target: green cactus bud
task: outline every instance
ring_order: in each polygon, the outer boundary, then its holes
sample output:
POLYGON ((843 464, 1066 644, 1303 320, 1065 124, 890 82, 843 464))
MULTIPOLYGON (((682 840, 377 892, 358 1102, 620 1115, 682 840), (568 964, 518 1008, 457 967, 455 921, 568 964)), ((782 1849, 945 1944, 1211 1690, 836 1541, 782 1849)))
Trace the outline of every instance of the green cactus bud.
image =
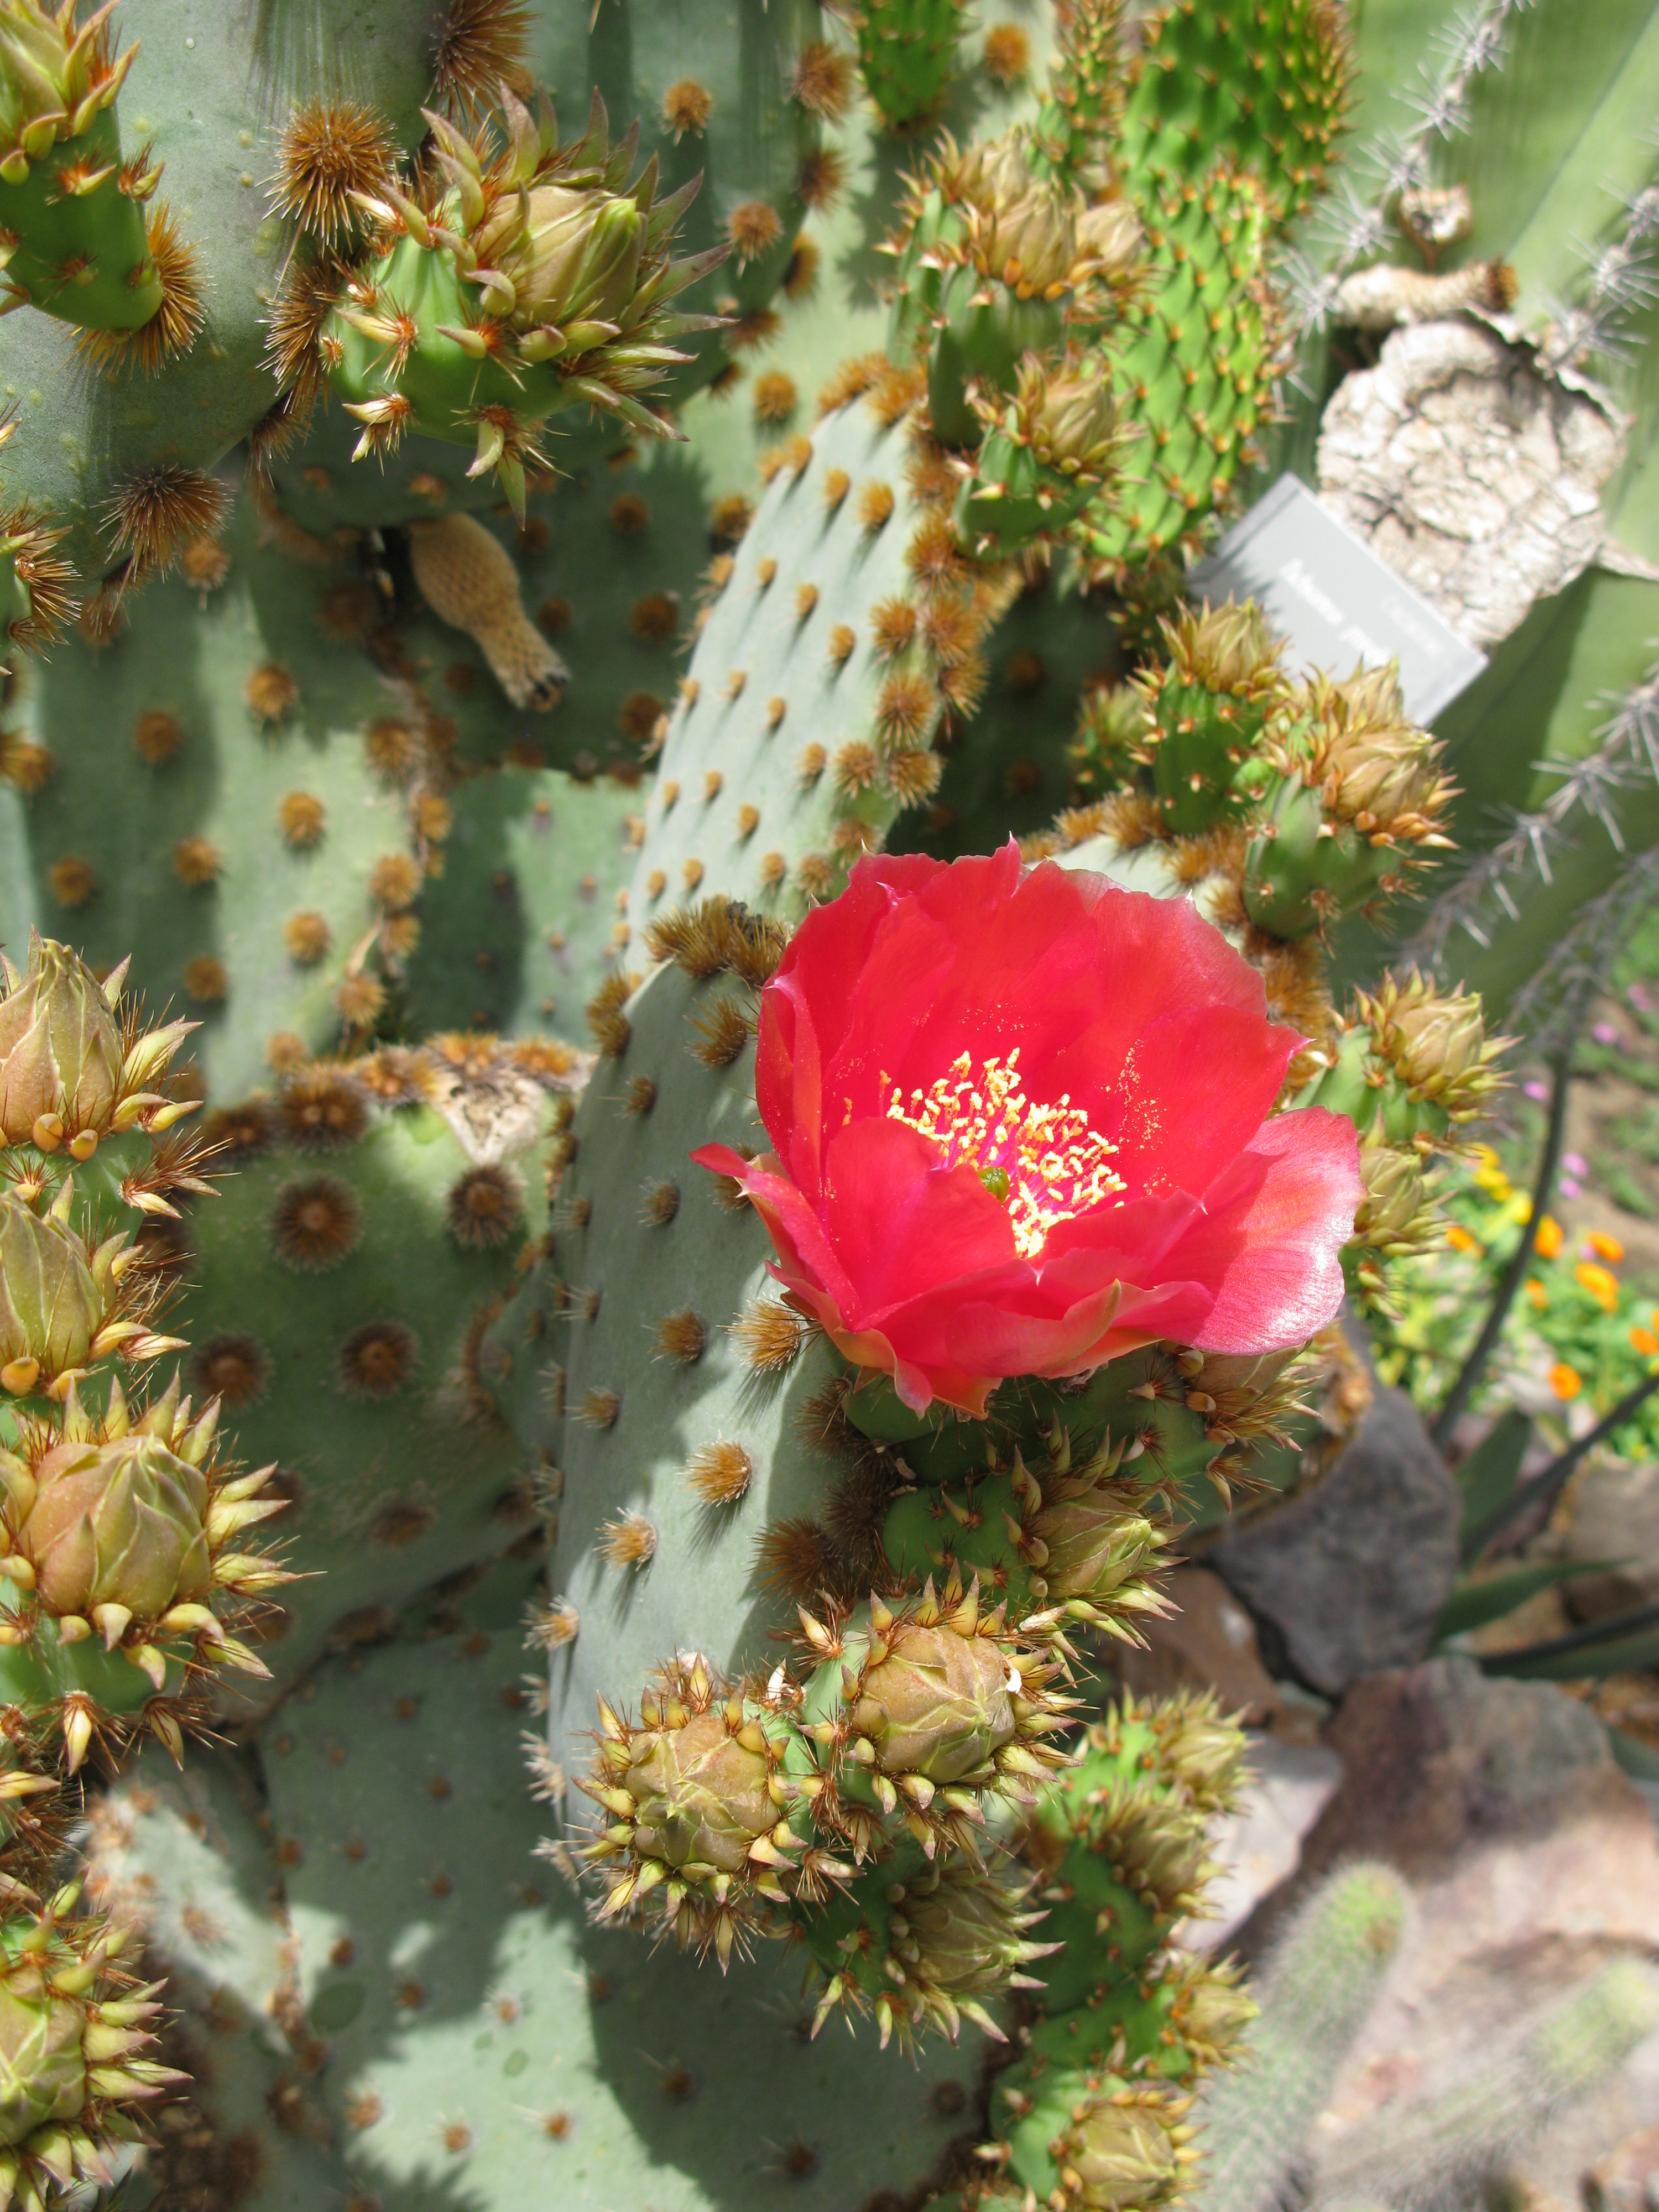
POLYGON ((47 1453, 34 1469, 37 1497, 18 1534, 18 1548, 35 1566, 37 1595, 50 1613, 91 1617, 99 1607, 112 1606, 139 1620, 155 1621, 174 1603, 198 1603, 210 1594, 214 1583, 204 1519, 210 1492, 204 1473, 179 1458, 155 1436, 137 1434, 104 1443, 64 1442, 47 1453))
POLYGON ((772 1767, 761 1731, 738 1711, 713 1707, 641 1734, 635 1741, 623 1785, 636 1802, 635 1842, 638 1852, 678 1869, 694 1863, 732 1875, 746 1867, 752 1843, 778 1823, 779 1809, 767 1790, 772 1767))
POLYGON ((1354 1241, 1376 1251, 1398 1253, 1421 1249, 1438 1231, 1438 1220, 1430 1203, 1430 1188, 1421 1155, 1413 1148, 1392 1146, 1380 1133, 1368 1134, 1362 1141, 1358 1153, 1364 1194, 1356 1216, 1354 1241))
POLYGON ((0 2142, 15 2148, 48 2120, 74 2119, 82 2112, 87 2094, 83 2010, 76 2002, 53 1993, 41 1968, 32 1960, 19 1960, 0 1982, 0 2142))
POLYGON ((1113 1610, 1155 1613, 1164 1608, 1147 1579, 1158 1572, 1172 1533, 1167 1522, 1147 1515, 1144 1491, 1138 1486, 1097 1480, 1087 1468, 1073 1474, 1048 1479, 1042 1489, 1041 1505, 1028 1525, 1028 1536, 1042 1547, 1032 1585, 1039 1598, 1066 1603, 1075 1618, 1086 1618, 1126 1638, 1130 1633, 1110 1617, 1113 1610))
POLYGON ((1194 2063, 1206 2068, 1223 2064, 1259 2015, 1260 2008, 1242 1984, 1243 1968, 1234 1960, 1216 1967, 1195 1966, 1176 1993, 1170 2018, 1194 2063))
POLYGON ((64 946, 35 938, 31 944, 28 970, 23 975, 4 963, 5 994, 0 997, 0 1136, 9 1146, 35 1142, 37 1125, 53 1116, 59 1127, 41 1129, 47 1150, 85 1130, 106 1132, 121 1095, 122 1042, 115 1015, 103 988, 79 957, 64 946))
POLYGON ((56 1216, 40 1217, 22 1200, 9 1192, 0 1192, 0 1387, 21 1395, 51 1386, 64 1375, 85 1368, 106 1315, 107 1262, 100 1281, 96 1256, 90 1260, 84 1244, 56 1216))
POLYGON ((186 2077, 141 2055, 154 2041, 155 1988, 140 1988, 119 1997, 106 1976, 106 1961, 123 1948, 125 1938, 100 1918, 73 1919, 79 1885, 72 1884, 37 1911, 32 1893, 14 1881, 7 1889, 7 1914, 0 1923, 0 2202, 31 2212, 60 2203, 74 2179, 104 2173, 103 2161, 115 2144, 137 2136, 134 2107, 186 2077))
POLYGON ((1150 708, 1152 725, 1139 756, 1152 766, 1154 785, 1172 833, 1196 835, 1221 819, 1237 818, 1252 801, 1263 771, 1256 756, 1270 725, 1285 708, 1289 693, 1280 663, 1285 641, 1271 635, 1256 603, 1184 610, 1160 624, 1168 666, 1144 671, 1133 681, 1150 708))
MULTIPOLYGON (((657 202, 654 162, 625 191, 598 94, 586 136, 561 150, 550 110, 534 119, 504 86, 501 143, 471 140, 440 117, 432 120, 437 165, 448 187, 434 207, 392 189, 373 204, 385 247, 380 258, 351 274, 322 321, 302 312, 279 312, 272 364, 285 380, 309 391, 329 377, 364 428, 357 454, 391 453, 408 429, 477 447, 473 475, 495 470, 516 509, 523 513, 526 464, 538 459, 535 430, 555 410, 580 402, 651 436, 679 434, 637 397, 684 356, 669 342, 714 322, 672 310, 674 297, 724 258, 724 249, 673 261, 669 249, 696 183, 657 202)), ((290 288, 315 288, 316 271, 295 264, 290 288)))
POLYGON ((1226 1716, 1214 1691, 1182 1690, 1148 1712, 1160 1757, 1170 1765, 1192 1803, 1207 1814, 1231 1810, 1242 1779, 1246 1742, 1237 1719, 1226 1716))
POLYGON ((1027 1941, 1025 1931, 1041 1923, 1042 1912, 1023 1911, 1034 1883, 999 1881, 981 1871, 953 1863, 944 1874, 935 1869, 903 1884, 903 1895, 896 1900, 907 1928, 901 1953, 924 1983, 984 2023, 981 2008, 968 2002, 1014 1988, 1040 1985, 1018 1971, 1059 1947, 1027 1941))
POLYGON ((980 401, 989 432, 976 459, 974 477, 963 487, 955 514, 959 531, 1009 551, 1045 532, 1056 533, 1075 519, 1105 482, 1122 440, 1108 374, 1085 356, 1068 356, 1062 373, 1050 373, 1036 356, 1028 356, 1020 367, 1016 398, 1005 411, 980 401))
POLYGON ((1127 2090, 1086 2095, 1074 2109, 1071 2126, 1060 2142, 1060 2179, 1066 2205, 1082 2212, 1136 2212, 1169 2201, 1176 2195, 1191 2154, 1188 2148, 1191 2131, 1181 2124, 1190 2101, 1164 2090, 1127 2090))
POLYGON ((125 963, 101 983, 75 952, 63 945, 33 936, 27 969, 21 973, 0 952, 0 1141, 53 1152, 65 1145, 78 1161, 90 1157, 100 1137, 147 1121, 162 1127, 179 1109, 166 1110, 163 1097, 147 1087, 159 1079, 193 1024, 176 1021, 136 1037, 125 1032, 118 1017, 125 963))
POLYGON ((51 12, 36 0, 7 0, 0 11, 0 143, 15 171, 22 155, 21 174, 4 174, 6 182, 21 182, 29 160, 39 160, 59 136, 70 136, 76 126, 77 112, 90 101, 94 111, 113 99, 128 61, 111 71, 106 27, 75 27, 72 11, 51 12))
POLYGON ((1005 2039, 982 2000, 1041 1984, 1020 1970, 1058 1948, 1027 1939, 1044 1914, 1027 1909, 1033 1882, 1004 1866, 983 1870, 955 1859, 941 1870, 911 1844, 842 1887, 821 1906, 795 1906, 796 1929, 823 1985, 814 2015, 814 2035, 838 2007, 851 2016, 874 2012, 884 2050, 895 2037, 902 2051, 910 2054, 930 2027, 957 2041, 964 2015, 994 2039, 1005 2039))
POLYGON ((1453 1121, 1468 1120, 1481 1111, 1504 1080, 1492 1063, 1510 1041, 1486 1036, 1480 994, 1466 995, 1462 984, 1448 997, 1413 969, 1404 981, 1388 975, 1376 995, 1359 994, 1358 1010, 1370 1030, 1375 1053, 1385 1061, 1413 1105, 1427 1101, 1443 1109, 1453 1121))
POLYGON ((1017 1730, 1005 1662, 999 1649, 990 1641, 963 1637, 946 1628, 906 1623, 897 1627, 882 1657, 865 1666, 848 1717, 851 1727, 872 1744, 884 1765, 894 1772, 921 1776, 936 1785, 983 1774, 998 1752, 1014 1741, 1017 1730))
POLYGON ((1360 672, 1341 684, 1317 675, 1303 698, 1313 726, 1306 754, 1285 751, 1284 766, 1298 766, 1306 781, 1320 789, 1331 820, 1351 823, 1368 836, 1419 840, 1434 839, 1454 787, 1438 770, 1439 746, 1431 736, 1407 719, 1395 664, 1360 672))
POLYGON ((1149 1788, 1133 1786, 1115 1791, 1106 1809, 1101 1849, 1115 1875, 1161 1915, 1173 1916, 1199 1909, 1205 1884, 1214 1870, 1207 1856, 1206 1824, 1203 1815, 1175 1798, 1158 1795, 1149 1788))
POLYGON ((1134 781, 1135 764, 1146 752, 1153 726, 1146 698, 1132 684, 1119 684, 1093 688, 1084 695, 1076 734, 1066 749, 1079 795, 1089 799, 1127 786, 1134 781))

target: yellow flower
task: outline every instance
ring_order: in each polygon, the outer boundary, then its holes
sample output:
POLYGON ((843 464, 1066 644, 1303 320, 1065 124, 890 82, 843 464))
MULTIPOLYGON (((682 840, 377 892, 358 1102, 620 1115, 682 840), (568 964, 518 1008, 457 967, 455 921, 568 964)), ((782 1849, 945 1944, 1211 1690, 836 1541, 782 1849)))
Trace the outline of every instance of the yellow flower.
POLYGON ((1531 1219, 1533 1209, 1531 1199, 1524 1194, 1520 1194, 1515 1199, 1510 1207, 1511 1218, 1520 1224, 1524 1224, 1531 1219))
POLYGON ((1574 1270, 1575 1279, 1607 1312, 1611 1313, 1616 1306, 1619 1295, 1618 1279, 1608 1269, 1595 1263, 1580 1262, 1574 1270))
POLYGON ((1602 1231, 1591 1231, 1585 1239, 1600 1259, 1612 1265, 1618 1265, 1626 1257, 1625 1246, 1617 1237, 1602 1231))
POLYGON ((1551 1216, 1546 1214, 1540 1221, 1534 1242, 1535 1250, 1546 1260, 1556 1257, 1562 1249, 1563 1232, 1559 1224, 1551 1216))
POLYGON ((1549 1371, 1548 1380, 1554 1394, 1562 1401, 1569 1401, 1577 1396, 1582 1389, 1582 1378, 1571 1365, 1562 1362, 1553 1365, 1549 1371))
POLYGON ((1456 1249, 1470 1253, 1479 1253, 1481 1248, 1477 1239, 1461 1224, 1453 1222, 1448 1224, 1446 1231, 1446 1240, 1456 1249))
POLYGON ((1530 1304, 1536 1310, 1542 1310, 1547 1306, 1548 1300, 1547 1292, 1543 1283, 1536 1278, 1528 1279, 1525 1285, 1525 1294, 1530 1304))
POLYGON ((1649 1329, 1638 1326, 1629 1331, 1629 1340, 1633 1348, 1645 1358, 1659 1357, 1659 1338, 1649 1329))

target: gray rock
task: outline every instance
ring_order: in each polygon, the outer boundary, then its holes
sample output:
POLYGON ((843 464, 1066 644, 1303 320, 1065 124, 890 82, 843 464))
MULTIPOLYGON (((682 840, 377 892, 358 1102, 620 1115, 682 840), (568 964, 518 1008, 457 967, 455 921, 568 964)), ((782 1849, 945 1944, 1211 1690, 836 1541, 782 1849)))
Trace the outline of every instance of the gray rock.
POLYGON ((1285 1668, 1310 1688, 1336 1697, 1361 1674, 1412 1663, 1424 1656, 1458 1570, 1459 1493, 1412 1403, 1402 1392, 1380 1391, 1346 1450, 1318 1487, 1267 1518, 1238 1529, 1212 1547, 1203 1558, 1255 1617, 1270 1665, 1281 1650, 1285 1668))

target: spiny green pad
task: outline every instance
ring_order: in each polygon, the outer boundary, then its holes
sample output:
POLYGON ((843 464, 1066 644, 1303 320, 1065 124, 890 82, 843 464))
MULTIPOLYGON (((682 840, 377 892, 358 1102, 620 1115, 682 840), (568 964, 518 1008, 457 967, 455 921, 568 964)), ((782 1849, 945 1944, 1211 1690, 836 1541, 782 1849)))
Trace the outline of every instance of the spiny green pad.
POLYGON ((1202 0, 1174 0, 1154 18, 1129 66, 1130 88, 1123 111, 1117 157, 1138 198, 1146 195, 1152 179, 1171 176, 1198 183, 1219 155, 1258 173, 1273 204, 1275 226, 1286 224, 1322 190, 1347 101, 1351 67, 1349 35, 1342 11, 1329 0, 1241 0, 1222 10, 1202 0))
POLYGON ((626 1006, 624 1049, 596 1066, 571 1133, 575 1146, 553 1211, 550 1257, 533 1270, 488 1338, 483 1355, 495 1399, 526 1452, 546 1454, 563 1478, 550 1589, 596 1632, 559 1640, 551 1653, 553 1758, 576 1771, 601 1697, 628 1703, 673 1652, 698 1650, 719 1674, 738 1674, 766 1656, 768 1636, 793 1619, 788 1599, 755 1583, 756 1546, 769 1523, 813 1518, 821 1509, 838 1469, 803 1433, 807 1406, 837 1370, 823 1347, 794 1331, 770 1372, 753 1367, 730 1326, 769 1291, 769 1240, 752 1210, 730 1211, 716 1178, 690 1164, 689 1152, 701 1141, 749 1142, 754 1132, 752 1043, 715 1069, 697 1058, 698 1029, 720 1005, 740 1004, 736 980, 725 975, 698 983, 669 963, 626 1006), (696 1455, 733 1446, 748 1470, 726 1503, 709 1503, 696 1484, 696 1455))
POLYGON ((632 934, 624 902, 635 864, 634 839, 644 789, 604 775, 580 781, 557 770, 507 769, 459 782, 450 797, 454 818, 441 875, 429 881, 422 897, 422 935, 408 966, 400 999, 408 1026, 419 1034, 470 1028, 531 1040, 580 1033, 581 1010, 628 951, 632 934))
POLYGON ((136 951, 131 982, 155 1006, 169 1001, 200 1022, 192 1053, 213 1091, 232 1098, 271 1077, 268 1050, 276 1034, 297 1038, 301 1054, 337 1042, 343 1031, 338 995, 350 957, 383 929, 386 912, 374 896, 374 869, 389 856, 413 896, 420 883, 407 798, 374 768, 365 736, 392 704, 371 661, 323 629, 313 575, 258 543, 252 503, 242 501, 205 574, 223 580, 198 592, 182 576, 155 582, 129 600, 125 626, 101 649, 74 636, 26 676, 15 726, 47 755, 47 778, 26 799, 31 870, 26 911, 47 934, 70 939, 91 963, 106 969, 136 951))
POLYGON ((956 47, 964 27, 964 0, 864 0, 855 16, 859 64, 866 88, 888 125, 896 128, 915 125, 936 112, 954 70, 956 47))
POLYGON ((920 641, 917 581, 906 561, 913 539, 950 526, 932 522, 906 483, 912 444, 901 392, 896 418, 884 422, 869 405, 849 402, 825 417, 777 471, 734 556, 719 568, 714 595, 669 727, 630 896, 629 915, 637 928, 680 898, 722 894, 789 915, 836 889, 866 842, 878 842, 902 805, 926 799, 937 781, 938 763, 927 749, 942 705, 920 641), (905 606, 908 622, 888 634, 872 618, 887 601, 905 606))
POLYGON ((574 2212, 605 2212, 636 2200, 671 2212, 768 2212, 783 2184, 808 2212, 843 2212, 886 2186, 923 2187, 957 2130, 972 2084, 969 2057, 943 2044, 913 2069, 837 2032, 809 2043, 798 1966, 774 1950, 724 1977, 673 1950, 592 1926, 558 1869, 534 1860, 549 1819, 526 1793, 517 1741, 527 1714, 517 1623, 489 1618, 488 1584, 461 1603, 451 1632, 324 1665, 311 1690, 267 1723, 259 1740, 309 2023, 329 2041, 330 2063, 318 2081, 357 2186, 394 2208, 440 2187, 488 2206, 555 2202, 574 2212), (765 2083, 765 2116, 757 2118, 756 2083, 765 2083))
MULTIPOLYGON (((540 1183, 533 1156, 523 1157, 546 1107, 533 1083, 510 1084, 469 1115, 465 1066, 453 1071, 449 1109, 467 1130, 471 1153, 430 1104, 380 1108, 364 1082, 339 1069, 301 1070, 281 1092, 224 1112, 210 1132, 228 1140, 235 1172, 187 1215, 188 1287, 172 1316, 191 1346, 187 1377, 198 1389, 220 1392, 242 1457, 278 1468, 276 1488, 292 1499, 282 1523, 287 1565, 305 1577, 284 1589, 276 1635, 260 1647, 275 1680, 251 1692, 258 1704, 294 1682, 334 1633, 373 1637, 415 1591, 441 1576, 502 1551, 534 1527, 533 1510, 518 1484, 525 1463, 489 1414, 469 1334, 508 1278, 513 1254, 539 1222, 540 1183), (491 1133, 517 1139, 519 1158, 489 1145, 491 1133)), ((405 1054, 384 1073, 404 1078, 410 1099, 447 1079, 405 1054)))
POLYGON ((1198 183, 1158 185, 1143 210, 1150 265, 1143 299, 1125 307, 1112 347, 1115 401, 1119 418, 1134 434, 1119 455, 1113 494, 1081 526, 1085 550, 1098 562, 1138 560, 1174 544, 1212 511, 1224 507, 1236 475, 1255 456, 1255 434, 1268 421, 1274 337, 1261 281, 1271 228, 1269 210, 1255 180, 1220 164, 1198 183))

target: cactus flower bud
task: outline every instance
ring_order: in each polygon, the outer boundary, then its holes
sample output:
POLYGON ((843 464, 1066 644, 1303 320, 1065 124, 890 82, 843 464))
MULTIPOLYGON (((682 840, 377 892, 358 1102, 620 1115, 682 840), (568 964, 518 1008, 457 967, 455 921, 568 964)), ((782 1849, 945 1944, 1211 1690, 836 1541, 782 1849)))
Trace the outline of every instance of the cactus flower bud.
POLYGON ((1375 1053, 1386 1061, 1413 1103, 1425 1100, 1442 1104, 1454 1119, 1466 1119, 1478 1111, 1503 1079, 1491 1063, 1505 1049, 1508 1039, 1486 1037, 1480 995, 1466 996, 1462 986, 1447 997, 1413 969, 1403 981, 1389 975, 1374 996, 1360 996, 1359 1011, 1371 1030, 1375 1053))
POLYGON ((0 1193, 0 1374, 34 1368, 21 1388, 26 1390, 38 1379, 44 1389, 65 1371, 84 1367, 105 1316, 105 1298, 83 1243, 58 1219, 40 1217, 10 1193, 0 1193))
POLYGON ((522 216, 517 201, 507 200, 514 234, 499 239, 488 225, 473 240, 482 261, 509 277, 516 295, 515 314, 527 323, 556 325, 594 322, 625 328, 632 321, 647 222, 632 197, 550 184, 532 190, 522 216))
POLYGON ((852 1727, 874 1744, 882 1765, 891 1772, 920 1775, 936 1784, 953 1783, 986 1770, 997 1752, 1012 1742, 1018 1732, 1004 1656, 994 1639, 961 1635, 949 1628, 906 1621, 893 1631, 885 1656, 865 1668, 850 1717, 852 1727))
POLYGON ((1259 2014, 1258 2006, 1240 1983, 1240 1969, 1231 1962, 1217 1969, 1200 1967, 1177 1996, 1172 2018, 1197 2063, 1211 2066, 1222 2063, 1259 2014))
POLYGON ((747 1866, 751 1843, 775 1826, 781 1815, 767 1789, 770 1766, 764 1751, 750 1747, 728 1728, 725 1711, 717 1705, 689 1718, 682 1727, 665 1726, 637 1735, 623 1785, 636 1802, 635 1842, 637 1852, 678 1869, 692 1863, 734 1875, 747 1866))
POLYGON ((1364 1194, 1355 1219, 1355 1242, 1375 1249, 1398 1253, 1419 1249, 1437 1227, 1421 1157, 1413 1148, 1395 1147, 1378 1133, 1362 1139, 1358 1155, 1364 1194))
POLYGON ((1106 1808, 1100 1848, 1118 1878, 1144 1899, 1155 1912, 1171 1917, 1197 1909, 1206 1877, 1214 1870, 1206 1856, 1206 1822, 1202 1814, 1177 1800, 1133 1788, 1116 1794, 1106 1808))
POLYGON ((1060 2173, 1067 2206, 1086 2212, 1136 2212, 1170 2200, 1178 2191, 1184 2160, 1181 2154, 1187 2131, 1176 2124, 1183 2106, 1167 2094, 1153 2091, 1088 2096, 1075 2108, 1071 2128, 1061 2140, 1064 2154, 1060 2173))
POLYGON ((1214 1692, 1182 1691, 1151 1711, 1152 1723, 1164 1758, 1175 1769, 1191 1802, 1206 1813, 1230 1810, 1240 1780, 1246 1741, 1237 1722, 1224 1716, 1214 1692))
POLYGON ((1438 742, 1407 720, 1394 665, 1363 672, 1340 684, 1317 676, 1305 695, 1305 707, 1312 720, 1311 748, 1302 772, 1306 781, 1320 788, 1328 817, 1353 826, 1373 839, 1425 842, 1438 839, 1441 820, 1454 787, 1438 770, 1438 742))
POLYGON ((1018 1885, 955 1863, 942 1875, 936 1872, 906 1882, 901 1909, 908 1929, 905 1955, 915 1978, 957 2002, 1032 1984, 1018 1969, 1060 1947, 1026 1941, 1025 1931, 1043 1919, 1043 1912, 1022 1910, 1033 1886, 1030 1879, 1018 1885))
POLYGON ((1285 641, 1270 634, 1261 608, 1255 601, 1229 602, 1212 608, 1206 603, 1200 611, 1186 610, 1162 624, 1166 648, 1182 682, 1199 685, 1213 693, 1277 703, 1285 690, 1281 662, 1285 641))
POLYGON ((73 134, 77 111, 94 94, 100 108, 112 100, 125 73, 127 57, 112 65, 108 30, 101 29, 89 39, 72 21, 74 10, 52 12, 35 0, 9 0, 0 14, 0 155, 21 153, 26 161, 40 159, 58 139, 73 134))
POLYGON ((1158 1601, 1144 1579, 1157 1571, 1170 1532, 1143 1512, 1144 1492, 1138 1487, 1081 1479, 1062 1480, 1045 1485, 1042 1507, 1031 1523, 1030 1534, 1039 1540, 1048 1554, 1041 1570, 1047 1599, 1137 1610, 1154 1610, 1158 1601))
POLYGON ((204 1520, 210 1486, 202 1471, 179 1459, 155 1435, 135 1434, 101 1443, 62 1443, 46 1453, 33 1471, 37 1487, 34 1503, 17 1534, 17 1547, 35 1565, 37 1594, 49 1613, 87 1616, 101 1605, 119 1607, 142 1621, 155 1621, 175 1602, 197 1603, 210 1596, 214 1583, 204 1520))
POLYGON ((46 2123, 76 2118, 84 2106, 87 2094, 83 2008, 72 1999, 54 1994, 41 1967, 32 1960, 20 1960, 10 1966, 0 1985, 0 2142, 15 2148, 46 2123))
POLYGON ((36 938, 31 942, 29 967, 22 976, 7 964, 5 994, 0 997, 0 1141, 15 1146, 36 1141, 36 1124, 54 1116, 62 1128, 50 1132, 48 1150, 84 1131, 106 1133, 121 1096, 123 1050, 118 1024, 102 987, 81 959, 67 947, 36 938))

